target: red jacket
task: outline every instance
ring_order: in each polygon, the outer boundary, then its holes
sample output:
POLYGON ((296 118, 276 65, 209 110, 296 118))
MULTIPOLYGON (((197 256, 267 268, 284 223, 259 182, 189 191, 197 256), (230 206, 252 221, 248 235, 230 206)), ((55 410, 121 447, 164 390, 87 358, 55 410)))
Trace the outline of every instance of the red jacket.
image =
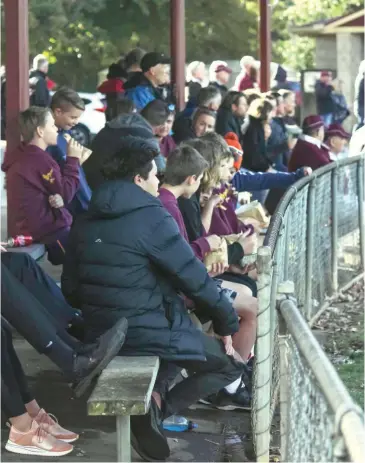
POLYGON ((242 92, 248 89, 251 89, 255 87, 255 82, 251 79, 249 75, 245 74, 241 80, 239 84, 239 86, 238 91, 242 92))
POLYGON ((288 167, 289 172, 293 172, 300 168, 307 166, 312 168, 314 170, 327 164, 331 162, 329 155, 329 150, 324 147, 323 145, 320 147, 315 144, 310 142, 303 139, 299 139, 297 143, 292 152, 288 167))
POLYGON ((34 145, 21 144, 15 151, 6 154, 2 169, 6 174, 6 183, 8 202, 8 236, 15 236, 19 234, 32 236, 34 240, 46 244, 50 244, 56 240, 59 232, 69 228, 72 222, 72 217, 69 211, 64 207, 57 209, 50 207, 49 200, 50 195, 60 194, 66 204, 72 200, 79 187, 79 161, 75 158, 67 157, 62 172, 59 166, 49 153, 34 145))

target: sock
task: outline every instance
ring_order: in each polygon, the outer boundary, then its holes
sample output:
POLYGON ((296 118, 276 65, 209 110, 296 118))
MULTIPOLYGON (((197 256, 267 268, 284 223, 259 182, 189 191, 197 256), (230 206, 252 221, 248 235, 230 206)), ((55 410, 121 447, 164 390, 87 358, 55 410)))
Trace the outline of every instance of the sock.
POLYGON ((240 377, 232 383, 225 387, 225 389, 229 394, 233 394, 237 392, 238 389, 242 382, 242 378, 240 377))
POLYGON ((56 337, 50 341, 43 353, 53 362, 65 373, 68 375, 72 375, 73 369, 74 350, 64 342, 58 337, 56 337))

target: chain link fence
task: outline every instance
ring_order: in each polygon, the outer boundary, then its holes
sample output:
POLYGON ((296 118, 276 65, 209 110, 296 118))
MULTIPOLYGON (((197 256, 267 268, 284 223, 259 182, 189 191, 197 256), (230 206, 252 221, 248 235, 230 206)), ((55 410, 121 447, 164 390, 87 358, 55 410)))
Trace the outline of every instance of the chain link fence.
POLYGON ((333 163, 317 170, 310 176, 299 181, 285 193, 272 219, 262 247, 258 253, 258 295, 259 305, 252 417, 252 423, 257 461, 269 461, 270 431, 272 418, 278 402, 279 392, 282 401, 283 386, 293 392, 290 399, 289 426, 282 436, 288 444, 286 457, 287 461, 336 461, 326 458, 333 450, 334 443, 330 438, 335 410, 330 413, 324 394, 314 379, 311 362, 305 363, 292 338, 283 344, 280 339, 276 301, 278 290, 287 281, 293 282, 294 289, 286 292, 294 292, 297 306, 303 319, 310 323, 325 306, 337 295, 339 290, 364 269, 364 155, 333 163), (305 411, 306 422, 300 422, 300 411, 305 411), (297 448, 294 444, 298 439, 304 449, 297 448), (328 450, 324 449, 324 442, 328 442, 328 450), (311 448, 311 452, 304 450, 307 446, 311 448), (288 372, 291 380, 286 381, 288 372), (287 355, 287 363, 283 360, 287 355))

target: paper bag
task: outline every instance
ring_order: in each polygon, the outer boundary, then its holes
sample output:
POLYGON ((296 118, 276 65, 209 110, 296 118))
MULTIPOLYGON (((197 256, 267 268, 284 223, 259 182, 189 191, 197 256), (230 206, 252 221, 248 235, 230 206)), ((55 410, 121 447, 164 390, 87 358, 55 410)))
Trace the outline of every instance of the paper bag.
POLYGON ((236 210, 236 215, 239 220, 243 222, 245 219, 252 218, 256 220, 260 223, 261 228, 266 228, 269 224, 269 219, 266 215, 264 210, 261 204, 257 200, 250 203, 242 206, 236 210))
POLYGON ((210 272, 212 268, 212 265, 218 263, 222 263, 226 266, 228 266, 228 255, 227 244, 226 240, 222 240, 221 243, 220 249, 216 251, 211 251, 206 254, 204 258, 204 263, 206 267, 208 272, 210 272))

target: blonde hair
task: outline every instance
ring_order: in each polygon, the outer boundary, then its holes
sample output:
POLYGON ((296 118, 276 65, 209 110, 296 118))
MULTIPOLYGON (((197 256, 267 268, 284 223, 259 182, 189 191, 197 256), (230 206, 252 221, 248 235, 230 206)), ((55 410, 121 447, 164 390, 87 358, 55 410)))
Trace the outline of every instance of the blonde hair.
POLYGON ((247 112, 248 115, 255 118, 260 120, 265 121, 268 119, 268 115, 274 108, 274 107, 271 101, 265 98, 258 98, 253 101, 250 105, 247 112))

